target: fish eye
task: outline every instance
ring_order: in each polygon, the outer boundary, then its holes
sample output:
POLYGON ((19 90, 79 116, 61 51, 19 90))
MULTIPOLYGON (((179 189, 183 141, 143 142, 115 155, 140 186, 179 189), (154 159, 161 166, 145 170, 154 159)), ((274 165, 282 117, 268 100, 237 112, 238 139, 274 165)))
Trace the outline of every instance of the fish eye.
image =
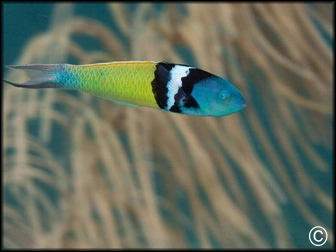
POLYGON ((226 89, 224 89, 220 91, 218 96, 220 100, 224 100, 229 97, 231 96, 231 92, 230 92, 226 89))

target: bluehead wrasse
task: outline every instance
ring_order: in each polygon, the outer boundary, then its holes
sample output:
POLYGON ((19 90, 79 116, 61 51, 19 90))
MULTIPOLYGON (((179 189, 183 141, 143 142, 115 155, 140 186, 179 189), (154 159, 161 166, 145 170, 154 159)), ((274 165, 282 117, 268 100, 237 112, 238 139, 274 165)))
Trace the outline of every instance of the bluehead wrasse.
POLYGON ((27 72, 30 78, 27 82, 20 84, 5 80, 4 81, 16 87, 29 88, 54 88, 80 90, 125 105, 142 106, 160 109, 172 112, 196 116, 225 116, 240 111, 246 107, 246 101, 238 89, 228 81, 210 73, 191 66, 163 62, 141 61, 125 61, 121 62, 102 63, 85 65, 53 64, 13 65, 7 67, 14 70, 23 70, 27 72))

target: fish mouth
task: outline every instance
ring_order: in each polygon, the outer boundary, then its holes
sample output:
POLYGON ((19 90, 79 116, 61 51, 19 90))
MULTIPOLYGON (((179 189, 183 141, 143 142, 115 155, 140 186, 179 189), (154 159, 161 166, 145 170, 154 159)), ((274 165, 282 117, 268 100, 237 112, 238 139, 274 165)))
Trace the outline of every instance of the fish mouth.
POLYGON ((239 105, 238 105, 241 110, 246 108, 247 104, 246 106, 246 101, 242 96, 239 103, 239 105))
POLYGON ((235 113, 245 109, 246 107, 247 106, 245 101, 242 103, 240 103, 235 105, 232 113, 235 113))
POLYGON ((236 107, 236 112, 237 112, 241 111, 245 109, 247 105, 244 103, 239 105, 236 107))

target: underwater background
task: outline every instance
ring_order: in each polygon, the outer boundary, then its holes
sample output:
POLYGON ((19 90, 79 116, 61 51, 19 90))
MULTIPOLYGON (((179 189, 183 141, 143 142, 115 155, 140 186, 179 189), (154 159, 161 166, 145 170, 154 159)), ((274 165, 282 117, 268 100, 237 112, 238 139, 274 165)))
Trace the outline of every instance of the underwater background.
MULTIPOLYGON (((100 62, 131 60, 165 61, 192 65, 228 79, 241 90, 247 101, 247 108, 243 111, 226 117, 204 118, 173 114, 152 109, 121 106, 81 92, 51 89, 47 90, 26 90, 3 84, 2 124, 3 148, 2 212, 3 248, 323 248, 334 248, 333 167, 333 75, 332 71, 334 34, 332 25, 333 15, 331 3, 315 4, 244 4, 145 3, 137 4, 106 3, 74 4, 2 3, 3 17, 3 64, 60 63, 85 64, 100 62), (320 247, 313 246, 309 240, 309 232, 315 226, 323 226, 329 235, 326 243, 320 247)), ((27 78, 23 72, 2 70, 6 78, 16 82, 24 82, 27 78)))

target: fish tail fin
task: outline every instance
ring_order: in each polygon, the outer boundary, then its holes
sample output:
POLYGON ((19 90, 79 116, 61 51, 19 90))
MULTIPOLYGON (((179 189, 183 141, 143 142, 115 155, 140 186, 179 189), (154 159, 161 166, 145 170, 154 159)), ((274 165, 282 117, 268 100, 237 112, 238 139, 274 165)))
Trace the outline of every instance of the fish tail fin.
POLYGON ((28 88, 38 89, 39 88, 58 88, 58 84, 56 82, 56 76, 55 74, 58 69, 60 66, 60 64, 33 64, 29 65, 9 65, 5 67, 15 70, 22 70, 26 71, 30 78, 31 79, 24 83, 16 83, 6 80, 2 80, 5 82, 17 87, 28 88))

